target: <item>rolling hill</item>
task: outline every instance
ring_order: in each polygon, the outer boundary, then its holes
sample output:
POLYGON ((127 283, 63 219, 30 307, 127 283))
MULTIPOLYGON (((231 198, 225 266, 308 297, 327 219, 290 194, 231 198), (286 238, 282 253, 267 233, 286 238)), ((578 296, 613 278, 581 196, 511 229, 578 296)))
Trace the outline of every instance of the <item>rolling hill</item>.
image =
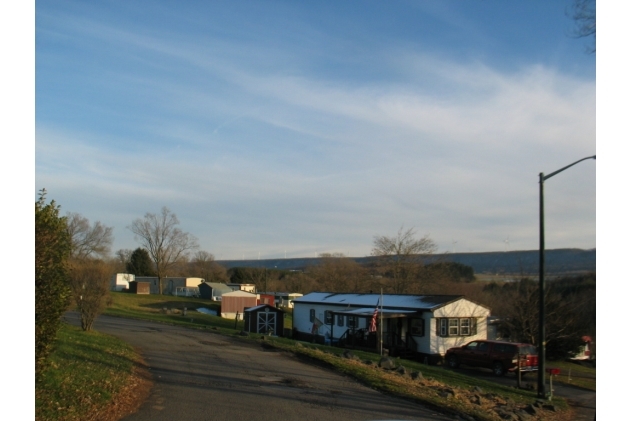
MULTIPOLYGON (((534 250, 522 251, 470 253, 451 253, 432 255, 419 255, 418 259, 428 263, 439 261, 448 261, 460 263, 473 267, 475 274, 499 274, 532 276, 538 274, 539 262, 539 250, 534 250)), ((554 249, 546 251, 546 273, 550 275, 558 275, 591 272, 596 272, 596 249, 585 250, 579 249, 554 249)), ((320 258, 292 258, 288 259, 234 260, 224 260, 216 262, 228 269, 234 267, 254 267, 287 270, 303 270, 309 266, 318 264, 320 258)), ((351 258, 362 265, 368 265, 376 259, 371 256, 351 258)))

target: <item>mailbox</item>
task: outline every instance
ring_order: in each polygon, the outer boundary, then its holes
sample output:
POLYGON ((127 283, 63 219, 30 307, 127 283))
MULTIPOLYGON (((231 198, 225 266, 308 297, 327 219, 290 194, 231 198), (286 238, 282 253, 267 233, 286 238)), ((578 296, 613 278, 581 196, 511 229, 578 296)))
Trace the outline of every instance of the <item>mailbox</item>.
POLYGON ((546 372, 551 375, 559 375, 560 373, 560 369, 558 368, 546 368, 546 372))

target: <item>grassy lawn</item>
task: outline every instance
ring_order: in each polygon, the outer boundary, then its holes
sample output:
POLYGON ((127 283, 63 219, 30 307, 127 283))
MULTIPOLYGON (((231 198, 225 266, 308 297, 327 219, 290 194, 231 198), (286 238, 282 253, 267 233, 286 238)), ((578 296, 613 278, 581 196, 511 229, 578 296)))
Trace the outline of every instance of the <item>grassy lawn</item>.
POLYGON ((197 308, 204 308, 218 312, 221 308, 219 303, 199 298, 152 295, 137 295, 119 292, 110 292, 114 303, 106 310, 105 314, 115 316, 148 320, 182 326, 200 328, 214 327, 224 329, 239 330, 243 329, 243 321, 231 320, 198 312, 197 308), (186 308, 186 315, 184 315, 184 308, 186 308))
POLYGON ((588 363, 584 363, 565 361, 546 361, 546 368, 558 368, 561 370, 560 375, 553 378, 553 383, 560 383, 583 388, 589 390, 596 391, 596 368, 588 363))
POLYGON ((116 393, 122 390, 128 385, 137 356, 130 346, 116 338, 96 332, 83 332, 80 328, 63 324, 60 328, 54 350, 49 358, 50 365, 36 384, 36 419, 44 421, 51 420, 83 420, 100 411, 108 405, 116 393))
MULTIPOLYGON (((201 298, 152 295, 137 295, 119 292, 110 292, 113 300, 112 306, 107 309, 105 314, 122 317, 134 318, 198 328, 206 328, 211 327, 220 329, 237 330, 242 330, 244 324, 242 320, 238 321, 205 314, 198 312, 198 307, 216 311, 218 315, 220 311, 220 303, 201 298), (182 313, 186 307, 186 316, 182 313), (168 314, 165 314, 164 309, 168 309, 168 314)), ((284 322, 284 328, 292 329, 292 312, 286 312, 284 322)))

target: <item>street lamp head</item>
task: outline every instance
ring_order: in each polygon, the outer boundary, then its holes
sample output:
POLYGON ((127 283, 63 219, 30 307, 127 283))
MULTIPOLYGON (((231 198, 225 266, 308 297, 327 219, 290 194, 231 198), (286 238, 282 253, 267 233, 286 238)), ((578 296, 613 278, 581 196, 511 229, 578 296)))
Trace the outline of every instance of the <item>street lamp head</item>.
POLYGON ((540 175, 540 183, 565 170, 585 160, 592 159, 596 160, 596 155, 592 156, 591 156, 583 158, 556 171, 547 175, 545 175, 542 173, 538 174, 540 175))

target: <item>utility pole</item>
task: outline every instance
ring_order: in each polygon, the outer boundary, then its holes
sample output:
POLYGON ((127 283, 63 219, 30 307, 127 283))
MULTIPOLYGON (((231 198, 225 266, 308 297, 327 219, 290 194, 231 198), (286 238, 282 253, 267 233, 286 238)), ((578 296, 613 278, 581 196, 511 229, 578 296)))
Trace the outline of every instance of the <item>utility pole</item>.
POLYGON ((540 224, 539 228, 540 232, 539 259, 539 330, 538 353, 538 384, 537 397, 541 399, 546 399, 548 395, 545 382, 545 362, 546 354, 545 349, 546 345, 545 326, 545 247, 544 212, 544 184, 545 180, 569 168, 578 163, 588 159, 596 159, 596 155, 581 159, 546 176, 542 173, 539 174, 539 194, 540 202, 539 206, 540 224))

